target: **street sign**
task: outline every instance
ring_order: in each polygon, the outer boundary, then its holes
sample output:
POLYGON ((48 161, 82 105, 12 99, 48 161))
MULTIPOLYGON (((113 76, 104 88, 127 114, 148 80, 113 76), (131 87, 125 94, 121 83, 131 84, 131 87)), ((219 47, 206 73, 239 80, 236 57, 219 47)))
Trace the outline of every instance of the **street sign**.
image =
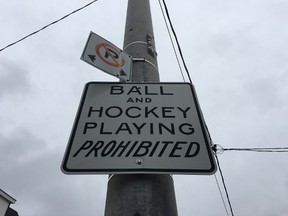
POLYGON ((120 49, 108 41, 104 39, 98 35, 92 32, 90 32, 86 45, 80 59, 99 69, 124 81, 130 81, 131 71, 132 59, 129 55, 125 53, 120 49))
POLYGON ((64 157, 62 165, 62 172, 69 174, 140 173, 163 173, 202 174, 212 174, 216 171, 216 167, 211 147, 193 86, 188 83, 114 83, 90 82, 85 86, 82 98, 64 157))

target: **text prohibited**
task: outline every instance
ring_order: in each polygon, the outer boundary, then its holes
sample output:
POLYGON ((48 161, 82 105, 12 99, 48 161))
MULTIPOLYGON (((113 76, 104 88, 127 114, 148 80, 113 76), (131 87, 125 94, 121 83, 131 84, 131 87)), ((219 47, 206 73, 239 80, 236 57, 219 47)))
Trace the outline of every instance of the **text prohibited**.
POLYGON ((192 85, 184 83, 104 83, 91 82, 86 85, 63 161, 62 168, 63 172, 68 173, 163 173, 202 174, 213 174, 216 170, 214 159, 194 90, 192 85))

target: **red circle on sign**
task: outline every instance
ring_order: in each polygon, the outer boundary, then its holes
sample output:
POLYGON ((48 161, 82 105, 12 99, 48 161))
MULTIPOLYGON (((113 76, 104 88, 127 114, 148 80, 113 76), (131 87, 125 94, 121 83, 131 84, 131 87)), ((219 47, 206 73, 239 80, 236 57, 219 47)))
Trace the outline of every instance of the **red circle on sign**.
POLYGON ((97 44, 95 49, 98 56, 104 63, 114 67, 123 67, 125 64, 125 60, 121 54, 118 49, 117 49, 111 45, 106 43, 99 43, 101 44, 97 44))

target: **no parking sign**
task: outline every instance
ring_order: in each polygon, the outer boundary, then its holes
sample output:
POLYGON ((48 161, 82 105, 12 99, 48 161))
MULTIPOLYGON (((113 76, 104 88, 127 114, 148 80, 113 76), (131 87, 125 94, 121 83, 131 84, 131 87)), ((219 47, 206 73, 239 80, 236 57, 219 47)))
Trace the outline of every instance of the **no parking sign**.
POLYGON ((128 54, 124 52, 113 44, 94 33, 90 32, 86 45, 80 59, 101 70, 122 80, 126 81, 130 81, 131 72, 132 58, 128 54))

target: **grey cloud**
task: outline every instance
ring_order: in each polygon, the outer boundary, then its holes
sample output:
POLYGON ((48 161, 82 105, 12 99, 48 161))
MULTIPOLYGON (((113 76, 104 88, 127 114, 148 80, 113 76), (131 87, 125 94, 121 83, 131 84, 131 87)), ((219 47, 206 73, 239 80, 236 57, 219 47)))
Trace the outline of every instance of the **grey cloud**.
POLYGON ((11 96, 12 95, 16 95, 25 93, 30 90, 29 89, 29 79, 28 75, 29 75, 28 71, 19 65, 18 65, 14 62, 9 61, 5 60, 0 60, 0 97, 6 96, 7 95, 11 96))
POLYGON ((47 216, 60 214, 75 216, 83 214, 85 212, 96 212, 96 215, 101 215, 103 210, 104 200, 99 194, 105 194, 105 188, 106 184, 102 177, 93 177, 82 176, 78 177, 65 175, 61 172, 60 167, 63 155, 58 151, 47 148, 46 141, 39 138, 29 131, 23 128, 19 128, 7 135, 0 134, 0 159, 1 157, 0 170, 1 176, 0 181, 0 185, 8 190, 13 196, 17 197, 17 201, 13 208, 18 211, 20 215, 38 215, 47 216), (91 202, 91 204, 83 205, 82 202, 87 203, 91 202), (97 203, 101 203, 101 208, 99 208, 97 203))
POLYGON ((9 136, 0 134, 0 142, 1 150, 0 155, 1 159, 6 163, 1 163, 0 166, 4 166, 8 164, 11 165, 15 165, 24 163, 30 160, 38 154, 39 152, 43 147, 43 141, 35 137, 28 131, 24 129, 18 129, 14 130, 9 136))

